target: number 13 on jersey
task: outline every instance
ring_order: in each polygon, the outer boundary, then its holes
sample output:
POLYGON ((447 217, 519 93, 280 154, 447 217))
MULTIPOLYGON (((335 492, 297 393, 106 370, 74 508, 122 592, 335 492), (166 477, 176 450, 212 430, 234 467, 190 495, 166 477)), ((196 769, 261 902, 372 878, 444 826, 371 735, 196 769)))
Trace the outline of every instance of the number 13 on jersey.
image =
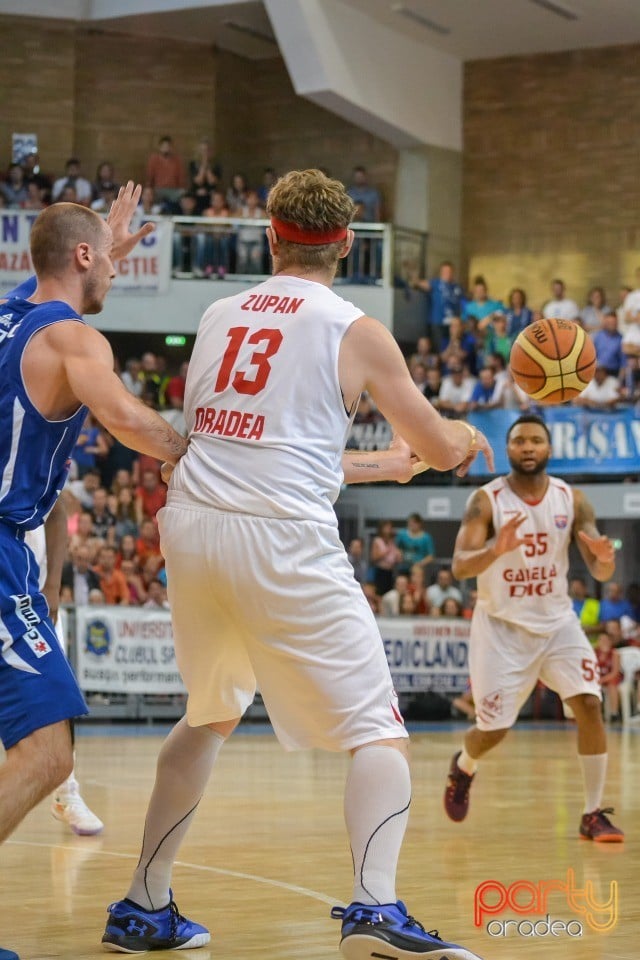
POLYGON ((223 357, 214 388, 215 394, 226 390, 230 384, 237 393, 245 395, 255 395, 264 389, 272 369, 269 361, 280 349, 283 339, 283 333, 278 328, 263 328, 246 337, 250 328, 241 326, 228 329, 227 336, 229 343, 223 357), (239 370, 235 369, 239 351, 245 340, 252 345, 266 344, 265 348, 256 350, 252 353, 247 370, 239 370), (248 375, 252 372, 253 376, 248 375))

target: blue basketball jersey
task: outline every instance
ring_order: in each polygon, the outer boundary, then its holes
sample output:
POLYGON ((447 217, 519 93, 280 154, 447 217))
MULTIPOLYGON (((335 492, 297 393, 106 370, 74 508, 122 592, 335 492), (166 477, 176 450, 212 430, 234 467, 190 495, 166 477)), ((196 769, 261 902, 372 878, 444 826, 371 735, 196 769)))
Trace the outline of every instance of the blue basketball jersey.
POLYGON ((1 299, 18 298, 27 299, 35 292, 37 285, 37 279, 35 275, 33 275, 15 287, 7 293, 2 295, 1 299))
POLYGON ((66 320, 84 321, 69 305, 57 300, 37 305, 15 296, 12 290, 11 299, 0 305, 0 521, 18 526, 22 529, 33 529, 43 523, 65 483, 71 455, 87 413, 86 407, 82 406, 69 418, 59 421, 49 421, 32 405, 24 386, 21 370, 22 355, 32 336, 49 325, 66 320))

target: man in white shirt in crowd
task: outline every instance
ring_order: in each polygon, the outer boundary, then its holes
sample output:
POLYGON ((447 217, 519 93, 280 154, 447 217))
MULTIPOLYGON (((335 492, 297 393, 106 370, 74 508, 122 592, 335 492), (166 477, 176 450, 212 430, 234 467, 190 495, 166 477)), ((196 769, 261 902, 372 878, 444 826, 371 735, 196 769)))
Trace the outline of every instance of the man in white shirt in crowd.
POLYGON ((578 305, 574 300, 570 299, 565 296, 565 283, 560 279, 554 279, 551 285, 552 295, 552 299, 546 303, 543 309, 543 317, 561 319, 578 322, 580 311, 578 305))
POLYGON ((469 409, 471 398, 476 382, 475 378, 471 377, 463 366, 451 366, 449 375, 443 379, 439 395, 439 410, 446 416, 465 416, 469 409))
POLYGON ((636 288, 627 293, 622 306, 623 322, 627 330, 637 328, 640 323, 640 267, 636 271, 636 288))
POLYGON ((81 167, 79 158, 72 157, 67 162, 65 166, 65 175, 54 181, 52 192, 52 198, 53 202, 60 200, 65 188, 69 186, 75 189, 77 199, 77 203, 87 206, 91 203, 93 193, 91 183, 84 177, 80 174, 81 167))
POLYGON ((434 613, 434 608, 440 611, 446 599, 453 598, 462 604, 462 594, 458 587, 454 585, 452 573, 450 568, 441 568, 437 574, 436 580, 426 591, 427 598, 431 608, 431 612, 434 613))
POLYGON ((575 398, 574 403, 594 411, 602 411, 613 410, 620 400, 620 389, 618 379, 608 374, 607 369, 603 366, 597 366, 593 379, 582 392, 579 396, 575 398))
POLYGON ((398 616, 400 613, 402 597, 408 592, 409 586, 409 579, 407 575, 403 574, 399 574, 395 579, 393 588, 382 596, 381 602, 382 612, 382 616, 398 616))

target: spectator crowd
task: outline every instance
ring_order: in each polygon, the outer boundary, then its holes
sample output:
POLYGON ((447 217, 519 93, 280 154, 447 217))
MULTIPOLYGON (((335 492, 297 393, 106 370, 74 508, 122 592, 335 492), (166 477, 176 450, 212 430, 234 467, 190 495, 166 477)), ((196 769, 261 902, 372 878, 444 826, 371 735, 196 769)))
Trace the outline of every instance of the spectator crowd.
MULTIPOLYGON (((407 360, 414 382, 427 398, 444 416, 461 417, 472 411, 502 408, 532 410, 536 405, 512 380, 508 366, 511 347, 521 330, 540 318, 559 318, 579 324, 593 341, 596 357, 596 370, 593 380, 572 403, 589 410, 603 412, 614 410, 621 405, 634 406, 640 401, 640 268, 635 288, 620 288, 615 307, 610 305, 602 287, 590 289, 583 307, 568 296, 562 279, 551 280, 549 299, 536 310, 529 306, 526 292, 520 288, 513 288, 504 302, 490 296, 486 278, 477 275, 468 294, 456 279, 451 262, 443 262, 436 277, 429 280, 412 279, 411 286, 424 291, 428 299, 426 331, 407 360)), ((361 422, 375 422, 376 412, 368 398, 359 414, 361 422)))
MULTIPOLYGON (((146 217, 172 216, 207 221, 200 229, 178 227, 174 232, 173 271, 176 276, 223 278, 229 272, 237 274, 265 274, 269 272, 268 250, 262 226, 250 222, 266 218, 265 206, 268 194, 277 177, 274 168, 265 167, 259 183, 250 183, 244 173, 234 170, 225 182, 221 165, 214 157, 209 140, 203 139, 197 144, 192 161, 185 162, 176 149, 171 135, 163 135, 146 161, 139 215, 146 217), (228 220, 249 222, 230 225, 228 220)), ((84 174, 80 157, 69 157, 60 176, 41 170, 39 153, 33 148, 19 161, 11 162, 0 180, 0 207, 37 211, 52 203, 66 201, 88 206, 100 213, 107 213, 120 187, 115 165, 110 159, 99 163, 93 181, 84 174)), ((381 193, 370 183, 364 166, 355 166, 348 190, 356 205, 356 219, 362 222, 378 222, 381 218, 381 193)), ((354 246, 352 274, 357 273, 357 282, 373 282, 382 269, 380 244, 373 250, 370 240, 358 240, 354 246)))
MULTIPOLYGON (((164 562, 160 549, 157 515, 166 502, 167 488, 160 475, 160 462, 151 457, 135 453, 106 432, 89 414, 73 451, 69 478, 62 495, 68 518, 68 554, 63 568, 61 602, 71 604, 111 604, 143 606, 154 609, 167 609, 164 562)), ((120 376, 127 389, 167 419, 178 432, 186 433, 183 411, 184 395, 188 363, 183 363, 175 376, 168 375, 163 357, 147 352, 139 359, 128 359, 120 376)))

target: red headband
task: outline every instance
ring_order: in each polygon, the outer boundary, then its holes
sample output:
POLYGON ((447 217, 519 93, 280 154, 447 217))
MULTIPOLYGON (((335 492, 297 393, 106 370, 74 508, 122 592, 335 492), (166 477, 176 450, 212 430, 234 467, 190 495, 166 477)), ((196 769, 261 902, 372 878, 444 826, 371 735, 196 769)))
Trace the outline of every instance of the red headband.
POLYGON ((282 221, 275 217, 271 217, 271 224, 277 235, 282 240, 305 245, 322 245, 347 240, 347 227, 340 227, 326 231, 319 231, 302 228, 295 224, 282 221))

